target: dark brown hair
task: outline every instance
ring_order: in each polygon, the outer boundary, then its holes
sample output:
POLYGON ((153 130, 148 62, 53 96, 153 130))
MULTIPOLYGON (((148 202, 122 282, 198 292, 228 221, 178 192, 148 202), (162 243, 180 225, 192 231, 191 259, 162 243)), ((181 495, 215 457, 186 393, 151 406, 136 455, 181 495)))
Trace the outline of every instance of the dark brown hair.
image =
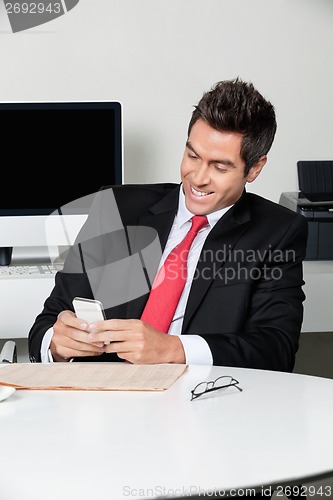
POLYGON ((275 112, 273 105, 262 96, 254 87, 252 83, 243 81, 239 78, 232 80, 220 81, 213 86, 210 91, 206 92, 195 107, 188 128, 188 137, 193 126, 197 120, 202 119, 210 126, 220 132, 235 132, 243 135, 243 139, 240 154, 245 163, 245 177, 251 168, 262 156, 267 154, 272 145, 277 127, 275 112))

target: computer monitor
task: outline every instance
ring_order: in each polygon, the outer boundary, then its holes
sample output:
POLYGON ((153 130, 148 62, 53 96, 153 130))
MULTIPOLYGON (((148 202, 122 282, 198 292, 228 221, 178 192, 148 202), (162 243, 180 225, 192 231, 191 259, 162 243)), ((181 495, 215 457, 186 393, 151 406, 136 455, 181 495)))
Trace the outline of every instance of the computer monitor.
MULTIPOLYGON (((110 185, 118 185, 123 183, 123 153, 122 106, 119 101, 76 101, 72 102, 0 102, 0 122, 2 159, 1 165, 0 230, 0 265, 9 265, 15 249, 33 249, 37 252, 46 245, 45 224, 45 219, 73 201, 78 200, 98 191, 101 186, 110 185)), ((71 219, 74 233, 79 229, 87 215, 87 206, 76 201, 71 219)), ((58 240, 55 233, 53 245, 65 243, 58 240)))

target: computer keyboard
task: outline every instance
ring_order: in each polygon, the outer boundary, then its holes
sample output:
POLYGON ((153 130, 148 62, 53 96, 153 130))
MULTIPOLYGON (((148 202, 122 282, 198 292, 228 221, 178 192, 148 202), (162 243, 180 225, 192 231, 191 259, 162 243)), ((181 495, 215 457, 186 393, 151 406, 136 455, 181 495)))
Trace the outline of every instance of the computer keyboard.
POLYGON ((17 278, 50 278, 53 274, 54 276, 59 269, 60 271, 60 265, 44 264, 36 264, 32 265, 28 265, 20 265, 0 266, 0 279, 17 278))

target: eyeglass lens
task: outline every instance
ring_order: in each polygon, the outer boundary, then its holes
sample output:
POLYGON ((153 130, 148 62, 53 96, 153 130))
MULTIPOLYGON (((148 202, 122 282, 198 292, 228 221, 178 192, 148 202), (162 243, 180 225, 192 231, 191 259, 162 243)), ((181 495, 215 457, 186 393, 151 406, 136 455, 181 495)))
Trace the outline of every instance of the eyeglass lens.
POLYGON ((230 376, 220 376, 222 377, 218 377, 215 381, 203 382, 199 384, 191 391, 193 396, 199 396, 203 394, 212 390, 225 388, 238 384, 237 380, 230 376))

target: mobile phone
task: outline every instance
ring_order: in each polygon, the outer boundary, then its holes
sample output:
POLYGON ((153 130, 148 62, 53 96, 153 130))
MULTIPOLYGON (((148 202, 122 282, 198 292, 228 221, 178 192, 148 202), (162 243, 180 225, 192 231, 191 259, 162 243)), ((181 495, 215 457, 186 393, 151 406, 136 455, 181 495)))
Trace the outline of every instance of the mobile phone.
MULTIPOLYGON (((73 306, 75 312, 77 317, 89 323, 99 321, 107 319, 106 318, 103 306, 99 300, 83 298, 84 297, 75 297, 72 302, 73 306)), ((109 342, 105 342, 105 344, 109 344, 109 342)))

